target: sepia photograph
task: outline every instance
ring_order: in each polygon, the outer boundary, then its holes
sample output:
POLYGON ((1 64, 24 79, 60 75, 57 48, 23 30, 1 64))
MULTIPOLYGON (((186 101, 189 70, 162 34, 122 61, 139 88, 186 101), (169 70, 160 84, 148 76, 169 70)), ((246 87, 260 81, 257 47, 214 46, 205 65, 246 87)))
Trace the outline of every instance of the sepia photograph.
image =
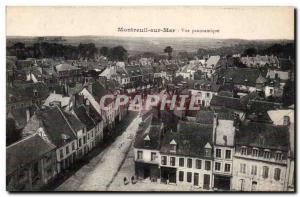
POLYGON ((21 192, 185 192, 189 193, 238 192, 270 192, 296 193, 296 138, 295 129, 296 81, 296 55, 295 28, 296 12, 294 7, 274 6, 251 7, 247 6, 97 6, 6 6, 5 20, 6 42, 6 91, 6 192, 21 192))

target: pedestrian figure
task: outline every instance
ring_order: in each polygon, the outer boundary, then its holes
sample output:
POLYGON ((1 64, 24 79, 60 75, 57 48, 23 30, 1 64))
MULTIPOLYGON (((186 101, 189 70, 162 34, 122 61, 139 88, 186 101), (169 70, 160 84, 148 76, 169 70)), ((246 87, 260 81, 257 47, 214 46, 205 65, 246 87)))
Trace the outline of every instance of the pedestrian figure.
POLYGON ((129 182, 125 176, 124 179, 124 185, 127 185, 129 182))
POLYGON ((134 176, 132 176, 131 179, 132 184, 135 184, 137 182, 134 176))

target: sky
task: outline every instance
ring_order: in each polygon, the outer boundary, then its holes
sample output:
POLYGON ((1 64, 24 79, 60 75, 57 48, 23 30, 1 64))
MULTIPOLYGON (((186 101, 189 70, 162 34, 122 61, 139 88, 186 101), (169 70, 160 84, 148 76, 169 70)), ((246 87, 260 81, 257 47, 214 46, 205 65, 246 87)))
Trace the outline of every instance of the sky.
POLYGON ((6 36, 84 36, 88 35, 95 36, 101 36, 166 37, 196 37, 200 38, 233 39, 294 39, 294 8, 290 7, 90 7, 66 7, 62 6, 58 7, 36 7, 8 6, 6 9, 6 36), (119 32, 118 28, 130 29, 128 28, 154 30, 168 28, 172 32, 119 32))

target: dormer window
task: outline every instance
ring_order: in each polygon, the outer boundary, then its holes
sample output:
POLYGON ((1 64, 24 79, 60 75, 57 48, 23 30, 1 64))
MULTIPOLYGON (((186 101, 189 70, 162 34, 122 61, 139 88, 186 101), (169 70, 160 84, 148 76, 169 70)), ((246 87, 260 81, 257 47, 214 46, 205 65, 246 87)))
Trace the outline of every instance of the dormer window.
POLYGON ((207 90, 210 90, 211 89, 211 85, 207 85, 207 90))
POLYGON ((259 153, 259 150, 257 148, 253 148, 252 151, 252 156, 257 157, 258 157, 259 153))
POLYGON ((281 151, 276 151, 275 156, 275 160, 280 161, 283 159, 283 155, 281 151))
POLYGON ((173 139, 170 143, 170 152, 176 152, 177 148, 177 144, 175 140, 173 139))
POLYGON ((150 145, 150 139, 149 135, 146 135, 144 139, 144 145, 147 147, 151 146, 150 145))
POLYGON ((204 147, 204 153, 205 157, 210 157, 211 156, 211 152, 212 148, 210 144, 211 143, 207 143, 204 147))
POLYGON ((32 91, 34 92, 33 93, 36 98, 38 95, 38 91, 36 89, 32 91))
POLYGON ((271 153, 270 150, 266 149, 265 148, 263 155, 263 156, 265 159, 269 159, 271 157, 271 153))
POLYGON ((69 136, 65 134, 61 134, 61 139, 65 142, 70 139, 70 136, 69 136))
POLYGON ((244 146, 240 148, 240 151, 241 155, 247 155, 247 147, 244 146))

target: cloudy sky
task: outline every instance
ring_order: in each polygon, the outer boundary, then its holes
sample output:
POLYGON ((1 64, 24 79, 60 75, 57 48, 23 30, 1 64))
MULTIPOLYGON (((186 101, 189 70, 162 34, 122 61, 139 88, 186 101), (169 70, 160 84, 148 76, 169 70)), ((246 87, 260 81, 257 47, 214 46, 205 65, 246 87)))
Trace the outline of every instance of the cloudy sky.
POLYGON ((217 38, 262 39, 294 39, 294 9, 291 7, 12 7, 8 6, 6 10, 6 32, 7 36, 82 36, 86 35, 103 36, 133 36, 168 37, 194 37, 217 38), (137 28, 160 29, 165 28, 174 29, 176 32, 118 32, 118 27, 129 28, 137 28), (219 31, 214 33, 208 32, 203 32, 203 30, 210 30, 219 31))

